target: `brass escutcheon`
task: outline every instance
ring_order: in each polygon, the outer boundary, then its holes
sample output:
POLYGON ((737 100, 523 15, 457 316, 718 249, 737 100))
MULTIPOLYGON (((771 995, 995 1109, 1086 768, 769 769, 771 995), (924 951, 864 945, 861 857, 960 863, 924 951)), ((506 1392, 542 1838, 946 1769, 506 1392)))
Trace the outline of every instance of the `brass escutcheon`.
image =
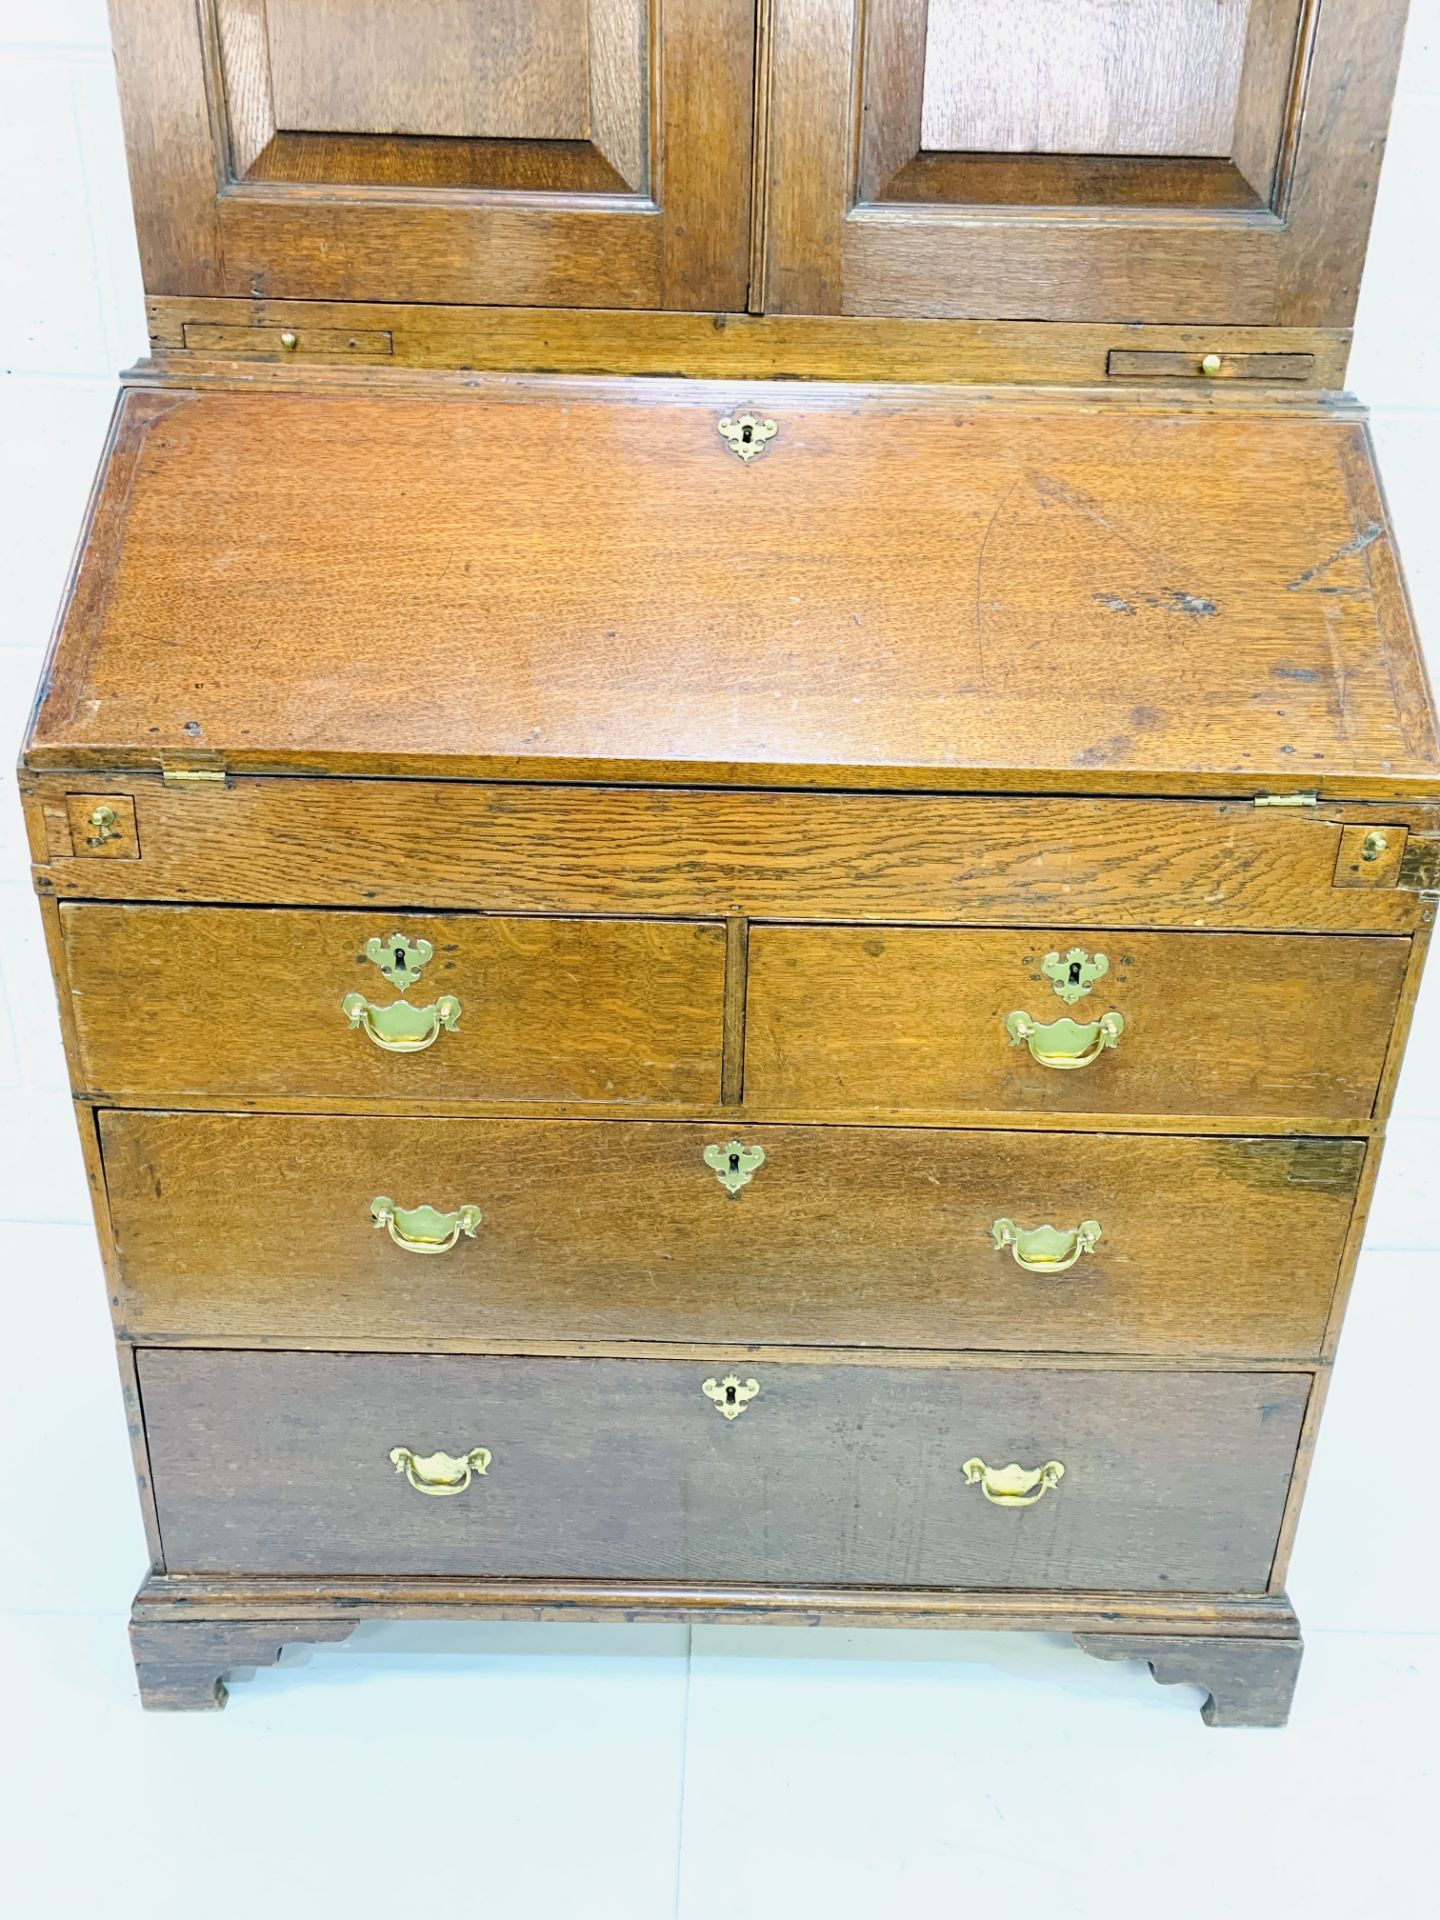
POLYGON ((717 430, 739 459, 747 464, 759 456, 779 432, 778 422, 764 418, 752 409, 745 409, 722 417, 717 423, 717 430))
POLYGON ((1069 1269, 1084 1255, 1092 1251, 1103 1231, 1097 1221, 1085 1220, 1075 1229, 1058 1230, 1049 1225, 1027 1230, 1019 1228, 1011 1218, 1000 1218, 994 1222, 990 1231, 995 1248, 1002 1251, 1009 1249, 1017 1265, 1028 1271, 1040 1273, 1057 1273, 1069 1269))
POLYGON ((1026 1043, 1038 1064, 1059 1070, 1071 1070, 1091 1066, 1108 1049, 1116 1046, 1125 1024, 1119 1012, 1108 1012, 1092 1023, 1082 1025, 1066 1017, 1048 1024, 1037 1023, 1027 1012, 1017 1010, 1007 1016, 1004 1025, 1013 1046, 1026 1043))
POLYGON ((987 1501, 1002 1507, 1022 1507, 1034 1504, 1065 1475, 1064 1464, 1054 1459, 1035 1469, 1027 1470, 1013 1462, 1002 1468, 990 1469, 981 1459, 973 1458, 962 1464, 967 1484, 979 1484, 987 1501))
POLYGON ((733 1138, 725 1145, 713 1144, 703 1149, 703 1158, 732 1199, 736 1198, 743 1187, 749 1184, 755 1172, 765 1161, 765 1151, 759 1146, 746 1147, 737 1139, 733 1138))
POLYGON ((373 937, 367 940, 364 949, 366 957, 379 968, 383 976, 402 993, 419 980, 424 968, 433 956, 433 945, 423 938, 412 942, 397 932, 383 940, 373 937))
POLYGON ((737 1375, 731 1374, 718 1381, 712 1377, 702 1382, 701 1391, 717 1408, 727 1421, 736 1419, 759 1393, 759 1383, 754 1378, 742 1382, 737 1375))
POLYGON ((394 1244, 407 1251, 423 1254, 441 1254, 454 1247, 462 1235, 473 1239, 484 1217, 479 1207, 469 1204, 446 1214, 426 1205, 411 1209, 398 1208, 388 1196, 377 1196, 369 1205, 373 1227, 387 1229, 394 1244))
POLYGON ((398 1446, 390 1450, 389 1457, 397 1472, 404 1472, 410 1485, 418 1492, 439 1497, 459 1494, 469 1486, 473 1474, 485 1475, 493 1457, 488 1449, 478 1447, 457 1458, 440 1450, 428 1456, 416 1456, 409 1448, 398 1446))
POLYGON ((1068 1004, 1073 1004, 1087 994, 1096 981, 1104 977, 1109 971, 1108 957, 1102 952, 1090 957, 1083 948, 1074 947, 1065 953, 1053 952, 1046 954, 1041 962, 1041 972, 1053 985, 1057 995, 1068 1004))

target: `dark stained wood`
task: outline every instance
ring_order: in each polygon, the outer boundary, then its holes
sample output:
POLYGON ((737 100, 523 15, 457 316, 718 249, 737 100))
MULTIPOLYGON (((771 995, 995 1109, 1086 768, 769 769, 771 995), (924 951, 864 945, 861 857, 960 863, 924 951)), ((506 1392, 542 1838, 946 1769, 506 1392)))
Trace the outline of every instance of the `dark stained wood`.
POLYGON ((523 1619, 650 1618, 806 1625, 917 1625, 998 1631, 1009 1628, 1072 1633, 1101 1630, 1123 1612, 1130 1635, 1222 1634, 1228 1638, 1285 1639, 1297 1634, 1297 1620, 1285 1595, 1082 1592, 820 1587, 758 1588, 732 1583, 607 1582, 596 1580, 498 1580, 469 1577, 271 1577, 156 1574, 145 1581, 135 1599, 134 1619, 145 1624, 179 1620, 300 1622, 328 1618, 456 1619, 476 1616, 523 1619))
POLYGON ((1309 1379, 1303 1375, 1004 1374, 767 1367, 757 1397, 731 1422, 700 1391, 706 1368, 676 1363, 143 1351, 139 1363, 169 1571, 485 1573, 999 1587, 1260 1590, 1267 1579, 1309 1379), (990 1504, 960 1470, 973 1454, 995 1465, 1063 1459, 1067 1475, 1037 1506, 1011 1512, 990 1504), (421 1453, 489 1448, 490 1470, 453 1498, 418 1495, 387 1458, 397 1444, 421 1453))
POLYGON ((633 1102, 660 1106, 719 1100, 726 935, 721 924, 521 919, 88 905, 60 910, 76 1018, 76 1071, 82 1087, 99 1098, 144 1104, 192 1091, 223 1096, 318 1095, 346 1105, 374 1098, 633 1102), (451 995, 462 1004, 458 1022, 421 1053, 399 1055, 381 1050, 341 1010, 352 991, 382 1008, 401 1001, 421 1009, 451 995), (366 942, 397 934, 435 949, 417 981, 400 992, 365 955, 366 942))
POLYGON ((1440 791, 1440 749, 1409 619, 1380 557, 1390 544, 1363 437, 1355 426, 1292 419, 957 408, 940 394, 901 408, 887 392, 771 390, 764 400, 781 433, 748 469, 716 433, 716 419, 738 396, 697 386, 557 391, 516 382, 452 400, 212 393, 139 404, 117 451, 107 542, 93 542, 65 628, 30 747, 31 765, 126 764, 199 749, 236 765, 512 774, 759 782, 776 770, 815 784, 961 783, 999 765, 1012 786, 1057 777, 1082 788, 1253 793, 1300 776, 1332 792, 1440 791), (494 446, 518 435, 526 448, 496 486, 494 446), (181 542, 187 591, 172 591, 181 542))
POLYGON ((1318 1354, 1366 1151, 1360 1141, 1082 1136, 738 1125, 738 1137, 768 1156, 745 1189, 729 1198, 702 1154, 730 1137, 724 1126, 106 1113, 100 1117, 126 1327, 137 1337, 305 1339, 493 1341, 499 1339, 698 1341, 1306 1358, 1318 1354), (485 1215, 475 1240, 423 1261, 371 1227, 370 1202, 377 1194, 447 1210, 477 1204, 485 1215), (990 1236, 996 1218, 1065 1229, 1096 1218, 1104 1231, 1094 1251, 1060 1274, 1026 1272, 990 1236))
POLYGON ((354 1630, 354 1621, 310 1621, 299 1622, 134 1621, 129 1632, 142 1706, 150 1710, 198 1710, 223 1708, 229 1695, 224 1679, 235 1668, 254 1668, 275 1665, 286 1643, 333 1643, 345 1640, 354 1630))
POLYGON ((86 773, 85 790, 133 799, 144 853, 141 862, 80 861, 45 833, 78 781, 57 774, 24 781, 40 865, 36 886, 61 898, 302 904, 407 910, 416 902, 505 913, 663 915, 1028 926, 1412 932, 1430 909, 1414 891, 1335 886, 1335 861, 1347 825, 1440 826, 1440 809, 1408 802, 1257 810, 1252 804, 993 796, 967 797, 567 789, 557 786, 248 777, 183 790, 140 775, 86 773))
POLYGON ((1371 1114, 1408 963, 1404 940, 1300 936, 1109 934, 1074 924, 1047 930, 756 927, 749 943, 746 1103, 848 1111, 995 1107, 1037 1111, 1238 1113, 1270 1110, 1356 1118, 1371 1114), (1077 1071, 1048 1068, 1010 1039, 1004 1022, 1017 1010, 1043 1025, 1062 1019, 1089 1024, 1116 1010, 1126 1022, 1117 1044, 1077 1071), (1042 970, 1045 955, 1075 948, 1106 956, 1109 971, 1077 1002, 1066 1004, 1042 970), (1343 1021, 1320 1015, 1320 1006, 1344 1006, 1343 1021))
POLYGON ((1208 1690, 1201 1715, 1208 1726, 1277 1727, 1286 1725, 1300 1669, 1304 1643, 1297 1637, 1265 1640, 1203 1636, 1164 1637, 1149 1635, 1076 1633, 1077 1646, 1094 1657, 1107 1660, 1142 1660, 1148 1663, 1155 1679, 1164 1684, 1193 1684, 1208 1690))

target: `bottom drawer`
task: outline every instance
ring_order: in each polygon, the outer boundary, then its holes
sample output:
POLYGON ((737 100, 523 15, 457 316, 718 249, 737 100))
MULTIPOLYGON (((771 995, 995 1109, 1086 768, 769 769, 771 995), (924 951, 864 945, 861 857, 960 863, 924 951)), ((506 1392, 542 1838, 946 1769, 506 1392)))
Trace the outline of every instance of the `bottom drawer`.
POLYGON ((1310 1383, 1309 1375, 984 1366, 739 1365, 740 1386, 727 1418, 724 1362, 231 1352, 148 1349, 138 1362, 166 1567, 171 1572, 461 1574, 769 1583, 1256 1592, 1266 1587, 1310 1383), (993 1503, 970 1461, 993 1469, 1061 1463, 1064 1475, 1025 1492, 1026 1506, 993 1503), (443 1464, 391 1463, 394 1448, 421 1457, 489 1452, 461 1491, 431 1498, 411 1483, 444 1477, 443 1464))

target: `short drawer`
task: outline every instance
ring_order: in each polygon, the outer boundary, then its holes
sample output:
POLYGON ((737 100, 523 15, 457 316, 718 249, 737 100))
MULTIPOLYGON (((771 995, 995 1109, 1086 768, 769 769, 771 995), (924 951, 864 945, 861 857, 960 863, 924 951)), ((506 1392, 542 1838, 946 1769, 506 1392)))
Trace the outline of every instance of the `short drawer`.
POLYGON ((1267 1584, 1310 1382, 1307 1375, 740 1364, 726 1362, 145 1351, 138 1362, 166 1567, 172 1572, 477 1574, 931 1586, 1257 1592, 1267 1584), (1045 1475, 1004 1504, 1007 1466, 1045 1475))
POLYGON ((84 1089, 118 1099, 158 1102, 189 1095, 220 1097, 314 1096, 341 1099, 481 1099, 495 1101, 712 1102, 719 1098, 725 941, 720 923, 560 919, 85 904, 60 909, 76 1028, 77 1075, 84 1089))
POLYGON ((1409 940, 1384 936, 1161 934, 1063 928, 1046 931, 770 926, 755 927, 750 939, 745 1099, 759 1109, 806 1107, 830 1111, 980 1110, 1111 1114, 1366 1119, 1372 1112, 1407 962, 1409 940))
POLYGON ((867 1127, 742 1126, 734 1137, 712 1123, 105 1113, 100 1123, 125 1318, 132 1332, 170 1338, 252 1335, 284 1339, 621 1339, 1304 1357, 1318 1353, 1366 1149, 1358 1140, 1125 1136, 867 1127), (374 1219, 377 1198, 450 1216, 442 1225, 374 1219))

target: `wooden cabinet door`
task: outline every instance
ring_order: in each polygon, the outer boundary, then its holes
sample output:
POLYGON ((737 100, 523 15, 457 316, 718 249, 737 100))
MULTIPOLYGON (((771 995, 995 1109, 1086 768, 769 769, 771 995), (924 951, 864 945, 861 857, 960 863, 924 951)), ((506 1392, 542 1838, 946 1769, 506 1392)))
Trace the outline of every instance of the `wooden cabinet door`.
POLYGON ((1406 3, 1402 0, 871 0, 773 0, 764 299, 770 311, 1019 319, 1344 325, 1352 315, 1406 3))
POLYGON ((153 294, 628 308, 743 308, 748 277, 755 0, 355 0, 113 0, 115 38, 147 288, 153 294))

